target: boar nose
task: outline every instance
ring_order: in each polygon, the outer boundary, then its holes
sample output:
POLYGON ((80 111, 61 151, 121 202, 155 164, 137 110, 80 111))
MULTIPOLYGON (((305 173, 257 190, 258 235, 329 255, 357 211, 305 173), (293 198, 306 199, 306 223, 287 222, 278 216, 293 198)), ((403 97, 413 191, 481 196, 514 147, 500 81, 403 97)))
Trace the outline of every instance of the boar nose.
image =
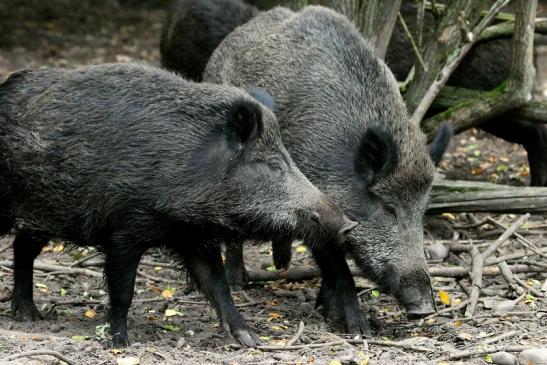
POLYGON ((435 304, 433 294, 433 290, 429 276, 425 270, 417 270, 412 277, 412 283, 407 282, 401 290, 403 296, 403 300, 408 319, 417 319, 425 317, 436 312, 435 304))
POLYGON ((358 224, 357 222, 351 220, 345 216, 344 217, 344 222, 339 229, 337 239, 338 237, 338 243, 342 243, 345 242, 351 232, 358 224))

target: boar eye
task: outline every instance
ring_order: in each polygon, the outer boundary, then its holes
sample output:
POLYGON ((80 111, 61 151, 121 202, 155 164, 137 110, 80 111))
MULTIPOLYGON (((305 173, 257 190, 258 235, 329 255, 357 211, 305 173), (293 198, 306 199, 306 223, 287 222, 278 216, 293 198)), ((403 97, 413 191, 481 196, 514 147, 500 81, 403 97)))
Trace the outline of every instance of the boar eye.
POLYGON ((387 214, 392 216, 395 217, 397 216, 395 208, 392 206, 385 206, 384 209, 386 213, 387 214))

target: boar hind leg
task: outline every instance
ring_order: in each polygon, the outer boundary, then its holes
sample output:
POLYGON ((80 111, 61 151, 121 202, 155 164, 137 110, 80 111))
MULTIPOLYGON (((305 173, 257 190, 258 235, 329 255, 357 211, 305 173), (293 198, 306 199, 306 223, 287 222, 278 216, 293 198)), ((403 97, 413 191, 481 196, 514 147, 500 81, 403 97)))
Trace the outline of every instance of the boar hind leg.
POLYGON ((39 254, 43 246, 47 243, 48 239, 37 235, 33 235, 27 231, 20 231, 17 235, 13 243, 14 257, 14 286, 11 309, 12 315, 16 320, 27 321, 33 321, 42 318, 33 301, 33 264, 35 259, 39 254))
POLYGON ((258 341, 258 337, 250 328, 242 317, 232 301, 229 288, 221 258, 220 246, 209 244, 200 245, 200 248, 183 254, 184 260, 190 273, 205 296, 211 302, 215 309, 219 318, 221 327, 228 338, 234 338, 242 344, 249 347, 255 347, 258 341))
POLYGON ((138 265, 144 250, 134 247, 134 244, 127 245, 127 241, 120 242, 114 241, 111 249, 106 252, 104 271, 109 292, 110 306, 108 315, 110 326, 110 332, 112 336, 112 346, 115 348, 125 347, 129 345, 129 340, 127 330, 127 322, 128 312, 133 298, 135 281, 138 265))
POLYGON ((237 291, 242 290, 246 286, 249 281, 249 276, 244 264, 243 253, 243 242, 239 240, 235 241, 229 242, 226 245, 226 256, 225 267, 227 280, 232 290, 237 291))
POLYGON ((322 305, 325 317, 336 327, 341 327, 342 331, 349 333, 356 334, 371 335, 369 323, 361 309, 359 304, 354 281, 346 261, 343 253, 326 245, 321 247, 312 248, 312 252, 317 263, 322 273, 322 283, 317 300, 317 306, 322 305))

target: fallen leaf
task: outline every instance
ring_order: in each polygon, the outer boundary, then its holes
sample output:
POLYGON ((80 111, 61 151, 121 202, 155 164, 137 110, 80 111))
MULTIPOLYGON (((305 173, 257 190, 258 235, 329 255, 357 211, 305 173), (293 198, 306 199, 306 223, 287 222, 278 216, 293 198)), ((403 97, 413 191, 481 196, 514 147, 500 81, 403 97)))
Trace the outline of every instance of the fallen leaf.
POLYGON ((342 363, 338 360, 331 360, 329 363, 329 365, 342 365, 342 363))
POLYGON ((370 294, 372 298, 378 298, 380 295, 380 291, 376 289, 374 289, 370 292, 372 293, 370 294))
POLYGON ((58 244, 53 248, 53 252, 58 254, 62 252, 63 252, 64 248, 64 245, 62 244, 58 244))
POLYGON ((279 331, 283 331, 287 329, 289 327, 282 325, 275 325, 271 327, 273 329, 271 330, 279 331))
POLYGON ((273 272, 277 271, 276 270, 276 267, 273 265, 269 265, 271 266, 266 267, 266 271, 273 272))
POLYGON ((532 304, 536 302, 538 298, 531 294, 527 294, 524 301, 525 304, 532 304))
POLYGON ((455 215, 454 215, 450 213, 442 213, 441 215, 442 217, 452 221, 456 220, 456 219, 455 215))
POLYGON ((175 325, 167 323, 163 325, 163 328, 168 331, 179 331, 179 327, 175 325))
POLYGON ((71 337, 73 340, 80 341, 84 341, 89 339, 89 336, 81 335, 75 335, 71 337))
POLYGON ((268 315, 268 317, 267 321, 270 322, 274 320, 282 319, 283 315, 277 312, 270 312, 268 315))
POLYGON ((493 359, 492 354, 486 354, 484 358, 487 363, 493 363, 493 359))
POLYGON ((173 309, 166 309, 164 314, 166 318, 167 317, 170 317, 178 315, 180 316, 184 315, 182 313, 173 309))
POLYGON ((448 306, 451 302, 451 297, 449 293, 443 290, 439 290, 439 298, 441 303, 448 306))
POLYGON ((35 283, 35 287, 39 289, 39 291, 44 292, 42 293, 46 293, 48 292, 48 288, 45 284, 41 283, 35 283))
POLYGON ((90 318, 94 318, 96 316, 96 312, 94 310, 90 309, 88 309, 84 314, 85 317, 90 318))
POLYGON ((297 253, 303 253, 307 251, 307 247, 302 245, 301 245, 297 247, 296 250, 297 253))
POLYGON ((111 348, 113 349, 110 349, 110 352, 115 355, 122 353, 123 353, 123 350, 115 348, 111 348))
POLYGON ((170 299, 173 298, 175 290, 174 288, 168 287, 161 292, 161 296, 166 299, 170 299))

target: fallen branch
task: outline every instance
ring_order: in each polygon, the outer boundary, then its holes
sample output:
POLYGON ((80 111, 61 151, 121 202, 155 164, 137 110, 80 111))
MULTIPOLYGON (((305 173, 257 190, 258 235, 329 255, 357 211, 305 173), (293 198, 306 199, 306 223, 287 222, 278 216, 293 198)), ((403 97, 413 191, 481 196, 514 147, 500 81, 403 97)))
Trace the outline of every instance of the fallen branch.
POLYGON ((445 313, 452 312, 461 309, 466 306, 469 302, 469 300, 465 300, 463 301, 457 305, 449 307, 439 310, 436 312, 424 318, 422 319, 427 322, 429 320, 437 317, 445 313))
POLYGON ((299 340, 302 335, 304 331, 304 322, 300 320, 297 331, 293 337, 287 342, 286 346, 292 346, 299 340))
POLYGON ((512 331, 507 332, 482 341, 482 344, 486 345, 498 342, 505 339, 512 337, 520 333, 520 332, 516 330, 512 330, 512 331))
MULTIPOLYGON (((511 36, 514 32, 515 25, 513 21, 509 22, 505 22, 486 27, 479 37, 478 42, 482 42, 491 39, 511 36)), ((536 18, 534 22, 534 30, 536 33, 545 34, 547 31, 547 19, 543 18, 536 18)))
POLYGON ((60 353, 56 351, 46 350, 31 350, 33 351, 28 351, 12 355, 4 359, 7 362, 23 357, 29 357, 33 356, 46 355, 55 357, 64 362, 70 365, 76 365, 76 362, 73 361, 69 359, 60 353))
MULTIPOLYGON (((436 97, 451 75, 476 41, 478 37, 494 18, 503 6, 507 4, 509 0, 497 0, 491 7, 487 14, 474 25, 473 31, 465 31, 466 37, 465 42, 461 36, 464 23, 458 22, 458 18, 462 16, 472 21, 470 15, 477 17, 471 13, 474 9, 464 2, 448 7, 438 27, 439 32, 428 46, 424 56, 425 62, 429 67, 430 71, 426 72, 419 70, 416 81, 411 84, 405 96, 407 107, 412 116, 412 120, 419 124, 436 97), (448 49, 454 50, 449 54, 448 49)), ((517 26, 515 33, 519 30, 517 26)))
POLYGON ((507 273, 512 275, 508 276, 515 282, 523 288, 534 294, 535 296, 540 297, 544 297, 543 293, 535 289, 527 284, 521 279, 517 276, 512 274, 510 271, 508 266, 505 261, 497 265, 499 266, 501 271, 505 271, 507 273))
POLYGON ((462 351, 449 355, 445 360, 457 360, 469 357, 476 356, 480 356, 501 351, 510 352, 521 352, 533 348, 532 346, 524 346, 520 345, 512 346, 506 346, 501 345, 497 346, 487 347, 477 350, 468 350, 462 351))
MULTIPOLYGON (((103 277, 103 274, 89 269, 83 268, 72 268, 68 266, 64 266, 51 264, 47 264, 39 262, 34 262, 34 269, 39 270, 46 272, 60 272, 73 275, 84 275, 94 277, 103 277)), ((0 261, 0 266, 5 266, 13 269, 13 261, 9 260, 0 261)))
POLYGON ((481 182, 477 182, 454 180, 449 180, 442 178, 437 178, 434 182, 433 190, 431 196, 431 201, 427 211, 428 214, 440 214, 446 212, 451 212, 455 213, 468 212, 511 213, 518 214, 530 213, 535 214, 543 214, 547 213, 547 188, 543 187, 517 187, 481 182))
POLYGON ((473 316, 478 300, 482 286, 483 269, 485 260, 501 247, 513 234, 517 229, 530 219, 531 215, 528 213, 521 217, 508 228, 494 243, 489 246, 481 253, 476 248, 472 248, 472 255, 473 259, 471 276, 472 280, 471 290, 469 296, 469 304, 466 309, 465 316, 469 317, 473 316))
MULTIPOLYGON (((426 347, 404 344, 406 343, 377 340, 352 339, 342 340, 320 343, 305 344, 301 345, 287 346, 260 345, 256 348, 263 351, 288 351, 305 349, 316 348, 325 348, 335 346, 348 344, 355 345, 361 345, 366 342, 369 345, 374 345, 388 347, 392 347, 421 352, 431 352, 435 350, 426 347)), ((241 345, 233 344, 231 347, 241 348, 241 345)))
MULTIPOLYGON (((422 122, 422 128, 428 133, 434 132, 443 122, 450 122, 454 129, 455 133, 462 131, 479 124, 487 120, 525 105, 530 101, 535 77, 533 61, 534 19, 538 0, 517 0, 515 4, 516 11, 515 26, 512 43, 511 67, 507 81, 497 88, 491 91, 485 92, 481 98, 457 105, 422 122)), ((415 112, 416 116, 415 120, 419 122, 439 92, 440 88, 432 95, 426 94, 426 99, 419 104, 428 106, 425 110, 417 108, 415 112)), ((468 42, 465 46, 472 47, 468 42)), ((474 33, 477 37, 480 33, 474 33)), ((434 81, 433 87, 438 81, 434 81)))
MULTIPOLYGON (((536 254, 545 258, 547 258, 547 255, 545 254, 537 247, 530 241, 517 232, 515 232, 514 235, 517 239, 520 242, 525 246, 531 250, 536 254)), ((503 224, 498 222, 490 217, 487 217, 487 220, 494 225, 495 225, 505 230, 508 227, 503 224)))
MULTIPOLYGON (((309 280, 322 276, 319 269, 299 266, 287 270, 270 272, 265 270, 251 271, 249 273, 250 281, 255 282, 260 282, 281 280, 285 280, 291 282, 309 280)), ((469 268, 463 267, 429 267, 428 272, 430 276, 437 277, 464 278, 469 276, 469 268)), ((513 273, 521 273, 544 272, 544 268, 531 265, 523 264, 508 265, 513 273)), ((496 276, 500 274, 499 268, 495 266, 486 266, 483 270, 483 276, 496 276)), ((360 277, 364 277, 360 270, 352 269, 351 272, 353 276, 360 277)))

